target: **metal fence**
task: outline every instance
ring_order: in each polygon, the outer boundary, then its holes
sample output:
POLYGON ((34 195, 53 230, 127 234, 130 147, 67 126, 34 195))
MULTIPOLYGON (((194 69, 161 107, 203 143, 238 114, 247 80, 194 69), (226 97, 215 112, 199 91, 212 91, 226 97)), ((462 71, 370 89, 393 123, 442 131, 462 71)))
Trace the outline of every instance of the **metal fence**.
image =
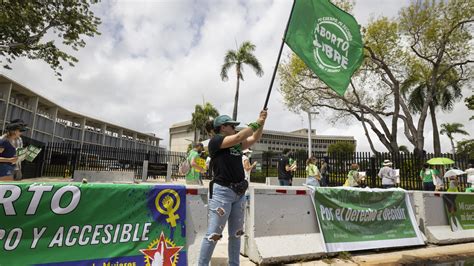
POLYGON ((133 171, 137 178, 141 177, 143 164, 145 160, 149 160, 149 165, 164 164, 171 163, 172 167, 172 175, 179 178, 178 171, 178 167, 181 161, 186 158, 186 153, 159 151, 151 151, 132 149, 111 147, 89 144, 80 145, 73 143, 48 143, 44 148, 39 156, 37 164, 41 164, 41 176, 64 177, 68 177, 72 176, 75 170, 116 171, 133 171))
MULTIPOLYGON (((150 151, 122 148, 108 147, 90 144, 81 145, 74 143, 49 143, 43 146, 39 143, 30 143, 44 148, 33 163, 23 164, 23 171, 25 176, 25 170, 30 169, 29 174, 34 176, 71 177, 75 170, 120 171, 133 171, 138 179, 142 174, 143 161, 148 159, 149 165, 162 166, 168 162, 172 165, 172 178, 183 178, 178 172, 179 165, 186 157, 186 153, 165 151, 150 151)), ((420 170, 423 163, 433 157, 447 157, 453 159, 457 168, 466 170, 468 163, 474 163, 474 161, 466 157, 454 156, 450 154, 443 154, 439 156, 428 153, 421 159, 415 157, 413 153, 401 153, 397 154, 381 153, 375 155, 368 152, 358 152, 354 153, 314 153, 313 155, 318 159, 318 168, 324 157, 328 157, 330 173, 329 178, 330 186, 340 186, 344 184, 352 163, 357 163, 361 171, 366 171, 365 185, 372 187, 381 187, 381 179, 377 175, 384 160, 388 159, 393 162, 393 168, 400 169, 400 187, 411 190, 422 190, 422 182, 419 177, 420 170)), ((252 182, 265 182, 266 177, 277 176, 277 164, 280 154, 266 152, 262 154, 255 154, 252 159, 258 161, 261 167, 252 173, 252 182)), ((306 165, 307 153, 298 152, 290 156, 297 161, 297 170, 293 176, 302 178, 306 177, 306 165)), ((460 176, 460 188, 464 190, 466 186, 466 176, 460 176)), ((153 170, 148 177, 159 178, 164 176, 153 176, 153 170)), ((447 169, 440 167, 441 172, 447 169)), ((444 184, 449 184, 447 179, 444 184)))
MULTIPOLYGON (((346 179, 352 163, 358 163, 360 171, 366 171, 366 176, 365 185, 372 187, 382 187, 381 180, 377 175, 385 159, 391 160, 394 169, 400 169, 400 187, 412 190, 418 190, 422 189, 422 182, 419 177, 422 164, 433 157, 445 157, 453 159, 456 162, 454 166, 460 169, 466 169, 468 164, 474 162, 466 157, 454 156, 451 154, 444 154, 437 156, 428 153, 421 159, 415 157, 413 153, 400 153, 395 155, 390 153, 382 153, 375 155, 368 152, 358 152, 354 153, 334 153, 330 154, 324 153, 314 153, 313 155, 318 159, 318 168, 324 157, 328 157, 330 173, 329 178, 330 186, 339 186, 343 185, 346 179)), ((264 182, 266 176, 277 176, 277 163, 281 155, 272 153, 264 153, 259 156, 254 156, 253 160, 259 161, 262 165, 261 172, 252 173, 253 180, 264 182)), ((302 178, 306 177, 306 164, 307 154, 303 153, 296 153, 291 156, 297 163, 297 170, 293 176, 302 178)), ((460 177, 460 186, 463 190, 466 186, 466 175, 460 177)), ((439 166, 442 173, 447 169, 442 166, 439 166)), ((444 184, 450 184, 446 179, 444 184)))

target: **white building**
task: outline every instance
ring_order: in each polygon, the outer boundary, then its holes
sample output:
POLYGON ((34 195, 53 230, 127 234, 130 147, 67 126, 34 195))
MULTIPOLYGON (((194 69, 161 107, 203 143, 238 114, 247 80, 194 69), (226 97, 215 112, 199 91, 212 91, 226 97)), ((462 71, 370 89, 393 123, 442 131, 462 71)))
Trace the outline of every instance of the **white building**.
POLYGON ((67 109, 58 105, 28 88, 1 74, 0 75, 0 126, 3 130, 6 124, 13 119, 20 118, 28 125, 28 131, 25 133, 27 137, 46 143, 51 142, 66 142, 82 144, 94 144, 113 147, 127 148, 145 150, 156 150, 163 149, 159 147, 160 138, 151 133, 145 133, 89 117, 67 109))
MULTIPOLYGON (((283 149, 287 148, 293 151, 308 149, 308 129, 301 129, 291 132, 287 132, 268 130, 264 130, 261 140, 254 145, 252 149, 256 152, 272 151, 277 153, 283 151, 283 149)), ((177 123, 172 125, 169 130, 170 134, 170 143, 169 148, 171 151, 186 152, 189 144, 193 142, 195 134, 193 130, 190 129, 191 121, 177 123)), ((312 130, 312 150, 315 152, 326 152, 330 144, 338 142, 350 142, 356 145, 356 139, 352 136, 319 135, 317 135, 315 130, 312 130)))

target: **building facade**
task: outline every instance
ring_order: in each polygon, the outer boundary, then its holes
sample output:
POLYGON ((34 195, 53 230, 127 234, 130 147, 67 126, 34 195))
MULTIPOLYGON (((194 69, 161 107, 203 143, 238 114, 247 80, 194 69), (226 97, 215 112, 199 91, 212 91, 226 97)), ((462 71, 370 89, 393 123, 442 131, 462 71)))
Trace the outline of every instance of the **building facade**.
MULTIPOLYGON (((252 147, 253 152, 264 152, 271 151, 277 153, 281 153, 286 147, 292 151, 307 150, 308 148, 308 129, 302 129, 290 132, 286 132, 269 130, 264 130, 261 140, 252 147)), ((189 129, 191 125, 191 121, 185 121, 187 122, 176 123, 170 127, 170 144, 169 148, 171 151, 186 152, 189 144, 193 142, 195 134, 194 131, 189 129)), ((315 130, 312 130, 311 138, 312 140, 312 152, 327 152, 329 145, 338 142, 349 142, 356 145, 356 139, 352 136, 319 135, 317 135, 315 130)))
POLYGON ((54 142, 65 142, 81 144, 93 144, 114 147, 145 150, 160 150, 159 143, 161 139, 152 133, 144 133, 109 123, 68 110, 39 95, 26 87, 5 76, 0 74, 0 125, 3 131, 6 124, 13 119, 20 118, 28 125, 28 131, 24 133, 28 137, 45 143, 54 142))

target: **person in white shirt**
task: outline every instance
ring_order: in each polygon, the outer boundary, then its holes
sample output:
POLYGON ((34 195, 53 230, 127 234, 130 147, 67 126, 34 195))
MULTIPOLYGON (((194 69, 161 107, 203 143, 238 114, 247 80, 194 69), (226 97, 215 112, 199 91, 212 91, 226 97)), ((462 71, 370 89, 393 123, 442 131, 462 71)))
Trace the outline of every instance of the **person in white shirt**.
POLYGON ((243 151, 242 161, 244 169, 245 177, 246 180, 250 182, 250 177, 252 169, 256 166, 257 162, 256 161, 252 164, 250 164, 250 159, 252 151, 249 149, 247 149, 243 151))
POLYGON ((396 183, 397 178, 393 169, 392 168, 392 162, 389 160, 384 160, 383 165, 378 174, 379 177, 382 178, 382 184, 383 188, 394 188, 396 183))

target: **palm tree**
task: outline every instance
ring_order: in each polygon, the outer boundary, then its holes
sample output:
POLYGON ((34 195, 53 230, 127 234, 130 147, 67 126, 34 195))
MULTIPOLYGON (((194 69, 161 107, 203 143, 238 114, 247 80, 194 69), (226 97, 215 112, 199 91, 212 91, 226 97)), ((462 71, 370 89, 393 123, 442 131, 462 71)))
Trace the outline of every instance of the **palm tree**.
POLYGON ((256 47, 255 45, 248 41, 246 41, 239 47, 237 51, 233 50, 228 50, 224 58, 224 63, 222 67, 220 75, 222 80, 224 81, 228 80, 228 71, 231 67, 235 65, 237 77, 236 91, 235 95, 233 113, 233 120, 237 120, 237 112, 238 106, 239 92, 240 80, 244 81, 243 74, 243 65, 248 65, 255 71, 258 76, 262 76, 263 72, 262 68, 258 60, 252 52, 254 52, 256 47))
POLYGON ((202 104, 204 105, 199 105, 199 104, 195 106, 195 111, 192 113, 192 117, 190 129, 194 130, 195 134, 194 135, 194 141, 195 143, 203 139, 203 136, 205 136, 205 127, 206 123, 210 118, 214 118, 218 116, 220 114, 217 110, 211 103, 207 102, 202 104))
MULTIPOLYGON (((433 145, 435 154, 439 155, 441 152, 441 148, 436 115, 436 108, 440 107, 442 111, 447 112, 452 111, 456 102, 462 98, 462 89, 459 83, 460 82, 458 73, 454 70, 448 72, 442 80, 439 80, 435 89, 435 94, 432 101, 429 106, 429 110, 433 129, 433 145)), ((423 107, 429 85, 426 77, 430 77, 428 71, 421 66, 418 71, 414 71, 401 86, 401 90, 404 96, 408 101, 409 107, 414 114, 420 113, 423 107)))
POLYGON ((440 133, 444 135, 445 133, 450 140, 452 148, 452 152, 454 156, 455 153, 455 148, 453 138, 453 134, 458 134, 469 135, 469 133, 462 129, 463 127, 463 125, 459 123, 444 123, 446 124, 441 124, 441 129, 440 133))

